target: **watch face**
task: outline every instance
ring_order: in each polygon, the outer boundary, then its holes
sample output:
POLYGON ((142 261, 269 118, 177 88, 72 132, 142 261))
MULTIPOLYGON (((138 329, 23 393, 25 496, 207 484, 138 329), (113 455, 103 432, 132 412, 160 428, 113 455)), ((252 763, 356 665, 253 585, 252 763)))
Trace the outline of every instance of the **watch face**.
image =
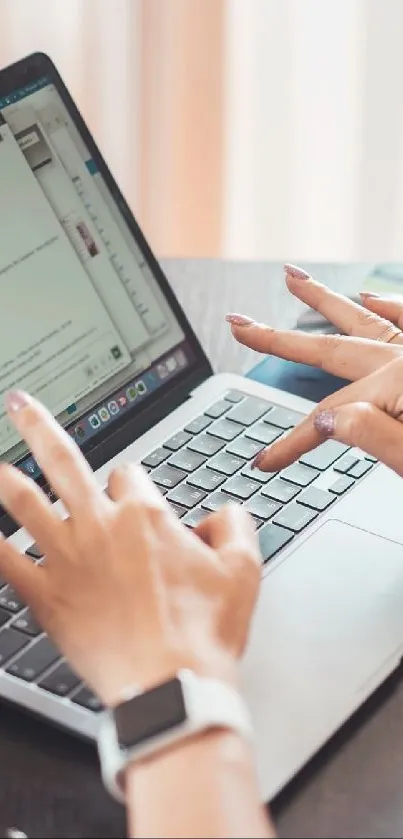
POLYGON ((118 740, 120 748, 131 748, 149 739, 184 723, 187 718, 182 687, 179 679, 175 678, 151 690, 140 695, 117 707, 114 714, 118 740))

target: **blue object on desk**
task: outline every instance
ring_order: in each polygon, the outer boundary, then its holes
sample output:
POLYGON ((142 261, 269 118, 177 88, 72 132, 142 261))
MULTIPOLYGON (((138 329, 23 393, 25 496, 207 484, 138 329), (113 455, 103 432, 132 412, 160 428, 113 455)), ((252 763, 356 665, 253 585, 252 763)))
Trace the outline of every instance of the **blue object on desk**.
POLYGON ((314 367, 281 359, 268 355, 264 360, 249 371, 247 377, 253 380, 305 398, 317 402, 348 384, 348 381, 331 375, 314 367))

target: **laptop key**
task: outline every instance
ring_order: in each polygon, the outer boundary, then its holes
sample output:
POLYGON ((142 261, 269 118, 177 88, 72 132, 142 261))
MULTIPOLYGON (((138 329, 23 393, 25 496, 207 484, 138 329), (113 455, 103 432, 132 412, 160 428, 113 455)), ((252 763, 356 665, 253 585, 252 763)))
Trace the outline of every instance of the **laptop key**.
POLYGON ((340 473, 345 474, 358 462, 358 458, 353 455, 347 455, 333 465, 334 470, 340 473))
POLYGON ((189 477, 187 482, 208 492, 211 492, 215 490, 226 480, 226 476, 209 468, 203 468, 189 477))
POLYGON ((227 446, 226 452, 245 459, 245 460, 249 460, 256 456, 256 455, 262 448, 262 444, 258 441, 245 437, 240 437, 227 446))
POLYGON ((34 637, 42 633, 43 631, 32 615, 31 611, 28 609, 19 615, 12 621, 11 626, 29 636, 34 637))
POLYGON ((221 491, 217 491, 219 492, 214 493, 208 497, 203 501, 202 506, 206 509, 210 511, 217 511, 226 504, 230 503, 234 503, 234 498, 221 491))
POLYGON ((267 422, 284 430, 287 430, 299 424, 304 419, 304 415, 294 411, 279 407, 274 407, 267 417, 267 422))
POLYGON ((369 461, 365 460, 360 460, 348 471, 348 475, 357 479, 362 477, 369 471, 373 468, 373 463, 369 461))
POLYGON ((145 457, 141 462, 144 466, 148 466, 152 468, 156 468, 168 458, 171 454, 170 450, 161 447, 156 449, 145 457))
POLYGON ((212 459, 209 463, 209 467, 228 476, 231 476, 241 469, 241 467, 245 466, 245 460, 233 455, 227 451, 221 453, 212 459))
POLYGON ((163 465, 152 473, 152 480, 157 484, 169 489, 173 488, 186 477, 186 472, 169 465, 163 465))
POLYGON ((180 505, 188 509, 196 506, 205 499, 207 493, 198 488, 191 486, 187 484, 182 484, 174 489, 170 494, 169 492, 168 500, 180 505))
POLYGON ((248 430, 246 436, 258 441, 262 444, 266 445, 270 444, 280 437, 284 432, 280 429, 262 422, 260 422, 248 430))
POLYGON ((224 491, 234 496, 239 499, 245 500, 249 498, 260 489, 260 484, 253 480, 239 476, 234 476, 227 481, 224 486, 224 491))
POLYGON ((12 613, 17 613, 26 607, 26 603, 24 603, 18 594, 11 586, 8 585, 0 591, 0 607, 12 613))
POLYGON ((29 682, 36 681, 38 677, 60 657, 60 654, 48 637, 44 636, 38 640, 30 647, 21 653, 15 661, 6 668, 6 672, 17 677, 29 682))
POLYGON ((299 463, 295 463, 285 469, 281 474, 282 477, 288 481, 302 487, 308 486, 321 472, 299 463))
POLYGON ((265 400, 251 396, 242 401, 239 405, 232 409, 229 418, 233 421, 248 427, 250 426, 266 414, 273 406, 265 400))
POLYGON ((71 693, 80 684, 80 680, 67 663, 64 661, 58 664, 55 669, 54 669, 38 682, 38 685, 46 691, 61 697, 64 697, 71 693))
POLYGON ((174 502, 169 500, 169 505, 179 518, 183 517, 187 511, 184 507, 174 502))
POLYGON ((15 655, 28 644, 30 639, 26 636, 11 628, 7 628, 0 632, 0 667, 4 667, 5 663, 15 655))
POLYGON ((0 627, 2 627, 9 619, 10 621, 10 613, 0 608, 0 627))
POLYGON ((252 468, 251 464, 247 464, 241 471, 242 476, 255 480, 262 484, 266 484, 273 478, 277 475, 277 472, 264 472, 256 468, 252 468))
POLYGON ((261 519, 255 516, 251 515, 251 518, 255 526, 255 530, 257 530, 264 525, 265 522, 261 519))
POLYGON ((183 429, 193 435, 197 435, 203 431, 212 424, 212 419, 204 415, 201 415, 193 420, 183 429))
POLYGON ((103 706, 101 702, 89 688, 83 686, 72 698, 72 702, 79 705, 84 708, 93 712, 98 713, 103 711, 103 706))
POLYGON ((282 505, 279 503, 259 495, 254 497, 247 503, 246 508, 254 517, 257 517, 262 520, 266 520, 272 517, 280 510, 282 505))
POLYGON ((282 527, 278 527, 270 522, 259 529, 258 534, 259 542, 263 563, 267 562, 269 560, 294 538, 294 533, 282 527))
POLYGON ((328 490, 338 496, 343 494, 354 485, 355 481, 354 479, 347 476, 342 476, 337 479, 332 485, 328 487, 328 490))
POLYGON ((238 436, 243 430, 242 426, 238 424, 227 419, 223 419, 215 423, 210 428, 207 433, 217 437, 227 442, 230 442, 238 436))
POLYGON ((186 513, 186 515, 183 520, 183 523, 190 528, 195 528, 209 515, 208 511, 201 508, 194 508, 186 513))
POLYGON ((283 503, 286 503, 292 499, 301 492, 301 488, 287 482, 279 478, 275 478, 274 480, 270 481, 268 485, 263 487, 261 491, 263 495, 283 503))
POLYGON ((246 396, 246 394, 237 390, 231 390, 225 395, 225 399, 233 403, 238 403, 243 400, 246 396))
POLYGON ((349 447, 335 440, 329 440, 317 447, 317 448, 303 455, 299 460, 300 463, 317 469, 321 471, 325 470, 330 466, 347 451, 349 447))
POLYGON ((166 441, 163 446, 173 451, 177 451, 189 442, 192 438, 192 434, 183 430, 181 430, 174 435, 167 441, 166 441))
POLYGON ((172 465, 187 472, 193 472, 205 463, 206 460, 206 456, 190 450, 187 448, 183 448, 172 455, 167 465, 172 465))
POLYGON ((232 406, 231 402, 224 399, 218 401, 207 409, 205 410, 205 414, 209 417, 215 419, 219 418, 228 411, 232 406))
POLYGON ((294 502, 284 508, 275 516, 274 523, 293 531, 299 532, 314 520, 318 515, 317 511, 306 508, 294 502))
POLYGON ((310 487, 297 497, 297 503, 314 509, 320 512, 326 510, 335 500, 335 496, 331 493, 325 490, 314 488, 316 487, 310 487))
POLYGON ((221 440, 210 435, 211 434, 204 433, 204 434, 197 436, 188 444, 188 448, 192 450, 200 453, 209 457, 214 455, 223 448, 224 442, 221 440))

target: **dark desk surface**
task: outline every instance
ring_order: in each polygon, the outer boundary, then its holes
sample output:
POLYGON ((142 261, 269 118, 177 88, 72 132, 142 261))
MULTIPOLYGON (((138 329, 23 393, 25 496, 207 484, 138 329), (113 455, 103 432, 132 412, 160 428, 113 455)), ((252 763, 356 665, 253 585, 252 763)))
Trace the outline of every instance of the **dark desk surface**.
MULTIPOLYGON (((399 679, 383 690, 313 763, 275 805, 275 819, 282 837, 402 837, 403 830, 403 680, 399 679)), ((16 825, 31 837, 124 837, 125 821, 123 810, 110 799, 101 785, 94 748, 15 710, 3 705, 0 709, 0 829, 16 825)))
MULTIPOLYGON (((381 693, 364 714, 360 715, 291 788, 275 807, 276 821, 282 837, 403 837, 403 680, 399 680, 381 693)), ((101 785, 95 749, 14 709, 0 706, 0 830, 16 825, 31 837, 124 837, 125 821, 123 810, 110 799, 101 785)), ((211 353, 217 369, 246 369, 257 359, 231 341, 223 316, 226 311, 245 311, 254 315, 253 307, 264 305, 263 315, 270 323, 277 323, 280 309, 280 294, 274 294, 273 279, 281 274, 280 267, 276 268, 272 279, 268 266, 235 266, 196 262, 179 263, 175 261, 165 265, 186 312, 197 328, 199 311, 208 313, 203 320, 203 341, 211 353)))

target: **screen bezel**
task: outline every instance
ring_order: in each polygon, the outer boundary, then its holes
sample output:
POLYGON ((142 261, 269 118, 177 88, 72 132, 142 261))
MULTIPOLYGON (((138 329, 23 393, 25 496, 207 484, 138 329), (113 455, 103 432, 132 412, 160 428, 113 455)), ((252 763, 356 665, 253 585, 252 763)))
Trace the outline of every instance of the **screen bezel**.
MULTIPOLYGON (((17 89, 40 80, 44 76, 49 77, 49 83, 54 84, 76 127, 98 168, 137 245, 141 251, 182 329, 193 359, 189 366, 162 385, 142 403, 107 427, 98 435, 81 448, 92 468, 96 470, 170 413, 187 399, 192 390, 208 378, 213 372, 210 364, 170 285, 107 165, 91 133, 54 64, 48 55, 39 52, 30 55, 0 71, 0 97, 10 95, 17 89)), ((0 527, 5 536, 10 535, 18 527, 7 514, 0 517, 0 527)), ((45 479, 41 476, 36 482, 40 485, 47 487, 45 479)))

